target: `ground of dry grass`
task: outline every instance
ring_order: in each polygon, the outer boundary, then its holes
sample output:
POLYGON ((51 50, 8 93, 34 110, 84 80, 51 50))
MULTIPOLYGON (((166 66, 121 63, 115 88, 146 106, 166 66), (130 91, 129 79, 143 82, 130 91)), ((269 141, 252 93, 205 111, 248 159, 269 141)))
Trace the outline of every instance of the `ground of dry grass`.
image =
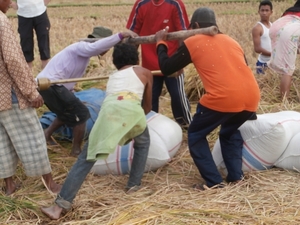
MULTIPOLYGON (((300 224, 299 206, 300 202, 300 192, 298 183, 300 176, 299 172, 274 169, 246 173, 244 182, 239 185, 229 185, 222 189, 208 190, 204 192, 195 191, 190 187, 195 183, 201 182, 201 178, 193 163, 188 151, 186 133, 184 132, 182 146, 174 158, 165 166, 156 171, 146 173, 143 178, 143 184, 144 188, 135 193, 128 195, 123 190, 129 175, 117 176, 113 175, 97 176, 89 174, 75 200, 73 209, 67 213, 58 221, 51 221, 40 212, 39 207, 52 204, 55 198, 48 194, 39 178, 30 178, 25 176, 22 167, 17 168, 16 180, 22 181, 22 187, 11 198, 0 194, 0 224, 140 224, 258 224, 300 224)), ((48 12, 51 22, 51 49, 53 55, 68 45, 89 34, 94 26, 102 25, 111 27, 115 33, 125 29, 125 24, 131 8, 131 1, 125 0, 111 0, 103 3, 111 3, 111 6, 91 6, 97 1, 86 1, 87 6, 81 7, 49 7, 48 12)), ((243 3, 206 3, 185 1, 189 15, 199 6, 207 5, 214 9, 217 15, 217 21, 222 32, 227 33, 238 41, 244 49, 250 67, 254 68, 257 56, 254 52, 251 37, 251 29, 258 19, 257 10, 258 3, 254 1, 243 3)), ((265 76, 256 76, 262 95, 258 113, 276 112, 283 110, 294 110, 300 112, 299 99, 299 72, 295 74, 290 98, 283 101, 279 98, 279 80, 277 75, 269 71, 265 76)), ((57 152, 49 150, 49 156, 52 166, 55 179, 62 184, 75 159, 69 156, 70 148, 70 143, 60 142, 64 148, 57 152)), ((202 86, 193 67, 189 66, 185 69, 186 75, 186 91, 189 95, 192 105, 193 113, 198 98, 203 91, 202 86)), ((102 67, 96 57, 92 59, 85 76, 94 76, 107 75, 114 70, 111 61, 110 51, 102 60, 102 67)), ((280 16, 284 9, 293 4, 293 1, 274 2, 273 21, 280 16)), ((161 105, 160 112, 172 118, 169 95, 165 93, 161 98, 161 105)), ((88 88, 94 86, 105 89, 105 81, 99 82, 87 82, 79 84, 77 88, 88 88)), ((81 4, 81 1, 65 1, 53 0, 49 5, 70 4, 81 4)), ((208 138, 211 147, 219 135, 215 130, 208 138)), ((15 12, 9 11, 9 15, 15 28, 17 27, 15 12)), ((34 70, 34 76, 39 72, 39 62, 35 59, 34 70)), ((42 113, 46 108, 42 108, 37 112, 42 113)))

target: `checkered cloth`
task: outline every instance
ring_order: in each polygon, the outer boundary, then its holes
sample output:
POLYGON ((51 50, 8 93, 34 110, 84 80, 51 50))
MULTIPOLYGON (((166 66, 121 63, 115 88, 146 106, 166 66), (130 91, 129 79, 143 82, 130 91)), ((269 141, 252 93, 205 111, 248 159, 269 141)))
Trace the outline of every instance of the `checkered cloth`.
POLYGON ((43 131, 35 110, 34 108, 19 109, 18 104, 13 104, 13 108, 11 110, 1 111, 0 114, 0 178, 6 178, 14 175, 18 162, 19 158, 25 170, 26 176, 40 176, 51 172, 51 168, 48 157, 46 143, 43 131))

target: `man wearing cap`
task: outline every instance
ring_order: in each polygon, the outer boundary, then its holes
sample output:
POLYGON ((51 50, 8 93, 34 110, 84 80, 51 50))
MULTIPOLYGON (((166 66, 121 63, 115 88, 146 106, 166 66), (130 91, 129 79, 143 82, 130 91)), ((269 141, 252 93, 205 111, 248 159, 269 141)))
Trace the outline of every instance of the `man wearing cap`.
MULTIPOLYGON (((88 37, 104 38, 92 43, 82 41, 72 44, 61 51, 54 56, 43 70, 38 74, 37 79, 42 78, 48 78, 50 81, 55 80, 78 78, 83 76, 88 65, 89 61, 92 56, 104 55, 109 49, 126 37, 132 37, 134 34, 128 31, 112 35, 112 31, 110 29, 103 27, 95 27, 92 34, 88 35, 88 37)), ((46 106, 53 112, 55 113, 57 117, 49 127, 44 130, 46 140, 48 144, 55 144, 55 140, 51 136, 53 132, 63 125, 65 124, 70 127, 73 127, 73 144, 71 152, 71 156, 77 156, 81 151, 81 146, 85 131, 86 122, 90 116, 88 108, 77 98, 75 96, 72 91, 74 87, 75 83, 60 84, 51 85, 49 89, 41 91, 39 91, 43 98, 46 106)))
MULTIPOLYGON (((243 141, 238 128, 247 120, 256 118, 256 113, 260 97, 259 88, 254 76, 245 59, 243 50, 237 42, 228 36, 220 32, 214 36, 200 34, 187 38, 174 55, 170 57, 167 54, 168 45, 165 41, 168 30, 167 28, 156 33, 155 37, 157 42, 157 51, 160 68, 165 76, 169 75, 191 63, 193 63, 203 83, 204 88, 206 92, 200 99, 194 116, 188 130, 188 142, 190 153, 200 173, 206 183, 194 185, 197 190, 204 190, 207 188, 224 186, 223 180, 213 160, 206 137, 212 131, 220 126, 219 136, 223 158, 228 171, 227 182, 237 182, 243 179, 242 164, 242 151, 243 141)), ((206 7, 196 9, 193 14, 190 25, 192 29, 204 28, 211 26, 217 26, 214 11, 206 7)))

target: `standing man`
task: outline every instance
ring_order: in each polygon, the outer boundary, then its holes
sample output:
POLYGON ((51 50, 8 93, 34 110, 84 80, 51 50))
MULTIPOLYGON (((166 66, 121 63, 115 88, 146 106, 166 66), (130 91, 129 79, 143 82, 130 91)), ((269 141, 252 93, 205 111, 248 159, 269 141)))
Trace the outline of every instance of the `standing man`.
MULTIPOLYGON (((170 32, 186 30, 189 25, 188 18, 184 4, 181 0, 137 0, 133 7, 127 23, 126 27, 141 36, 145 36, 154 34, 158 31, 168 26, 170 32)), ((174 118, 180 124, 182 128, 187 128, 191 121, 190 106, 184 88, 184 78, 183 68, 177 72, 177 77, 166 77, 162 75, 155 75, 153 78, 152 103, 152 111, 159 112, 159 98, 161 94, 164 82, 169 92, 171 99, 171 105, 174 118)), ((150 70, 159 70, 155 44, 141 44, 142 60, 142 66, 150 70)), ((177 49, 179 45, 178 41, 168 41, 168 56, 172 55, 177 49)))
POLYGON ((280 87, 280 93, 282 98, 289 96, 291 84, 292 84, 292 76, 296 68, 296 64, 297 54, 299 54, 300 40, 300 0, 297 0, 293 6, 286 9, 282 16, 275 21, 272 25, 270 29, 270 34, 272 50, 271 57, 270 61, 268 63, 268 67, 281 76, 280 87))
MULTIPOLYGON (((244 52, 238 43, 230 37, 220 32, 214 36, 200 34, 187 38, 179 48, 176 53, 169 57, 167 53, 168 46, 165 41, 168 30, 168 27, 156 33, 157 51, 160 68, 165 76, 173 73, 183 68, 190 63, 193 63, 202 81, 206 92, 200 99, 194 116, 188 130, 188 144, 191 155, 200 173, 205 181, 205 184, 198 184, 194 186, 196 189, 203 190, 207 187, 223 187, 222 178, 215 164, 206 138, 209 133, 221 125, 219 135, 223 159, 228 171, 228 175, 226 179, 229 182, 235 182, 243 179, 242 164, 242 152, 243 140, 238 129, 246 120, 255 119, 260 96, 258 85, 252 72, 245 61, 244 52)), ((217 26, 214 11, 206 7, 196 9, 191 19, 191 28, 195 29, 213 26, 217 26)))
POLYGON ((0 47, 1 51, 0 64, 0 81, 1 98, 0 105, 0 178, 5 180, 5 194, 10 195, 16 191, 17 185, 13 180, 13 175, 15 174, 19 159, 24 167, 26 175, 31 176, 41 176, 46 187, 50 192, 59 193, 61 186, 54 182, 51 173, 51 168, 48 157, 46 144, 42 128, 34 108, 37 108, 43 105, 43 100, 36 89, 36 84, 31 73, 30 69, 26 63, 19 44, 16 39, 10 23, 5 14, 7 11, 11 2, 10 0, 0 0, 0 47))
POLYGON ((264 0, 260 2, 258 12, 260 16, 260 22, 256 22, 258 23, 253 27, 252 32, 252 36, 254 47, 255 52, 259 54, 258 59, 256 65, 256 73, 259 74, 264 74, 264 72, 267 67, 267 63, 270 59, 271 53, 271 40, 269 34, 269 28, 270 28, 272 24, 270 21, 270 16, 272 15, 272 11, 273 7, 271 1, 267 0, 264 0))
MULTIPOLYGON (((38 74, 37 79, 42 78, 47 78, 50 80, 56 80, 78 78, 83 76, 88 65, 89 61, 92 56, 104 55, 110 48, 119 42, 125 37, 129 37, 136 34, 132 32, 125 32, 112 35, 112 31, 110 29, 103 27, 95 27, 92 34, 87 37, 105 38, 92 43, 82 41, 72 44, 61 51, 54 56, 43 70, 38 74)), ((46 141, 50 144, 53 139, 51 136, 55 130, 65 124, 70 127, 73 127, 73 144, 71 152, 71 155, 76 157, 80 154, 86 126, 86 122, 90 116, 88 108, 74 95, 73 90, 75 83, 66 83, 61 85, 51 85, 49 89, 39 91, 43 98, 47 107, 57 116, 50 126, 44 130, 46 141)))
POLYGON ((33 31, 34 29, 37 37, 38 46, 40 55, 42 70, 46 65, 50 57, 50 43, 49 38, 50 22, 47 14, 46 7, 51 0, 17 0, 17 2, 11 2, 10 8, 17 10, 18 18, 18 31, 20 35, 21 47, 26 60, 32 70, 33 65, 34 55, 34 35, 33 31))
POLYGON ((123 43, 115 46, 113 54, 113 62, 118 71, 111 75, 107 84, 106 97, 101 107, 101 110, 89 137, 89 142, 86 143, 84 148, 68 175, 61 191, 55 201, 56 205, 41 208, 42 212, 52 219, 59 219, 63 209, 69 210, 72 206, 72 202, 86 177, 95 163, 97 157, 107 157, 109 152, 114 151, 118 144, 122 145, 129 140, 134 139, 134 154, 128 181, 125 190, 131 192, 138 190, 141 184, 141 180, 144 172, 150 144, 150 139, 145 114, 149 113, 151 109, 152 74, 148 69, 138 66, 139 58, 136 47, 132 45, 123 43))

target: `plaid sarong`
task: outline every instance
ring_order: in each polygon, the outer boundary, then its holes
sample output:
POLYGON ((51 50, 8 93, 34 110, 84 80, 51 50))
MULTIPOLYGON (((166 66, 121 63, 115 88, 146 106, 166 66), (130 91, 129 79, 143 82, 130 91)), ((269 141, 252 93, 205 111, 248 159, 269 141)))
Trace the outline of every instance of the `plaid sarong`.
POLYGON ((51 167, 49 161, 44 133, 34 108, 28 108, 20 110, 18 104, 13 104, 13 109, 2 111, 0 113, 0 178, 6 178, 14 175, 17 167, 19 158, 27 176, 40 176, 51 172, 51 167))

